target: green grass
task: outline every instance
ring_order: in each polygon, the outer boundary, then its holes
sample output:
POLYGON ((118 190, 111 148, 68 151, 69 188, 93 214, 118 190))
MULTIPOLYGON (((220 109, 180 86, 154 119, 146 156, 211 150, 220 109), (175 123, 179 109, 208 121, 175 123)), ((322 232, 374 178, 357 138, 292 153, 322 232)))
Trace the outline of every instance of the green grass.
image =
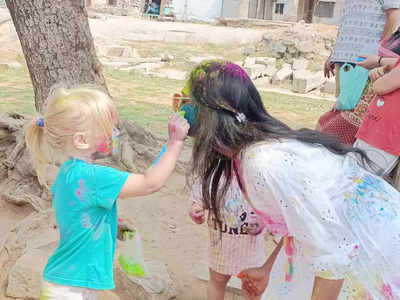
MULTIPOLYGON (((181 90, 184 82, 175 80, 147 76, 133 72, 105 69, 104 72, 110 92, 113 96, 120 114, 123 119, 133 120, 159 134, 165 135, 167 131, 166 123, 171 113, 171 97, 173 93, 181 90)), ((267 92, 261 92, 263 100, 268 111, 274 116, 282 120, 294 128, 305 127, 313 128, 318 117, 324 112, 330 109, 331 102, 323 100, 318 100, 267 92)), ((34 96, 27 67, 19 69, 0 68, 0 111, 15 112, 31 115, 35 113, 34 96)))

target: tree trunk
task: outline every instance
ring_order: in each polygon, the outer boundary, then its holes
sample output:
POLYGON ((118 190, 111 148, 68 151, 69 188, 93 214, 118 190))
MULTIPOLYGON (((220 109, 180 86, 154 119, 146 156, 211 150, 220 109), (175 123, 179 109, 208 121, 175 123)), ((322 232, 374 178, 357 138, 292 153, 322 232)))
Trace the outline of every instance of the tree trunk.
POLYGON ((51 87, 55 84, 61 83, 67 87, 85 83, 100 85, 106 88, 105 80, 101 70, 101 65, 97 57, 92 37, 90 32, 84 0, 5 0, 20 40, 34 89, 35 95, 35 104, 37 111, 42 112, 51 87))

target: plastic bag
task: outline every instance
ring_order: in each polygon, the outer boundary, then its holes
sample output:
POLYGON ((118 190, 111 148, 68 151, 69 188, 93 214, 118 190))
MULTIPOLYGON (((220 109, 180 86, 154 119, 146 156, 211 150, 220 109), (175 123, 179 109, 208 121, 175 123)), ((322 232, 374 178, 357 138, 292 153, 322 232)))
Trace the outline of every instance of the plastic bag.
POLYGON ((132 275, 139 277, 149 277, 150 275, 142 253, 142 244, 139 232, 137 230, 133 231, 124 231, 124 237, 125 241, 121 250, 119 257, 119 262, 121 267, 127 274, 132 275))
POLYGON ((368 81, 369 71, 363 67, 357 66, 354 67, 352 64, 345 63, 340 69, 340 94, 338 98, 336 107, 340 110, 351 110, 355 108, 360 99, 368 81))

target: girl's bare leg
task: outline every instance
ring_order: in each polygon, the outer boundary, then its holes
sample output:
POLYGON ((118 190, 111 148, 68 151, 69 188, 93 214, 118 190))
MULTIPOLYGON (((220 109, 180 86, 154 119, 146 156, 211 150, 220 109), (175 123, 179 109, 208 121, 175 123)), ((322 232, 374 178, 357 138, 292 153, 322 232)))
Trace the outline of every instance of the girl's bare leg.
POLYGON ((343 280, 332 280, 324 279, 320 277, 315 277, 314 282, 313 292, 312 296, 312 300, 337 300, 343 285, 343 280))
POLYGON ((225 291, 227 283, 229 280, 231 276, 222 274, 216 272, 210 268, 209 271, 210 277, 209 286, 208 284, 207 299, 210 300, 224 300, 225 291))

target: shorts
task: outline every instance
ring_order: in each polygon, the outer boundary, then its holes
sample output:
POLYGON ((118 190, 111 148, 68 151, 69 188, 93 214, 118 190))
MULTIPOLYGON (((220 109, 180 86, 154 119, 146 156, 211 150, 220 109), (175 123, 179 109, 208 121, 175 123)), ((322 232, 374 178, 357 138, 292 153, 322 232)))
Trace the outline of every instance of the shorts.
POLYGON ((40 292, 40 300, 98 300, 98 291, 96 290, 85 288, 69 286, 65 286, 52 283, 42 280, 42 284, 40 292))

